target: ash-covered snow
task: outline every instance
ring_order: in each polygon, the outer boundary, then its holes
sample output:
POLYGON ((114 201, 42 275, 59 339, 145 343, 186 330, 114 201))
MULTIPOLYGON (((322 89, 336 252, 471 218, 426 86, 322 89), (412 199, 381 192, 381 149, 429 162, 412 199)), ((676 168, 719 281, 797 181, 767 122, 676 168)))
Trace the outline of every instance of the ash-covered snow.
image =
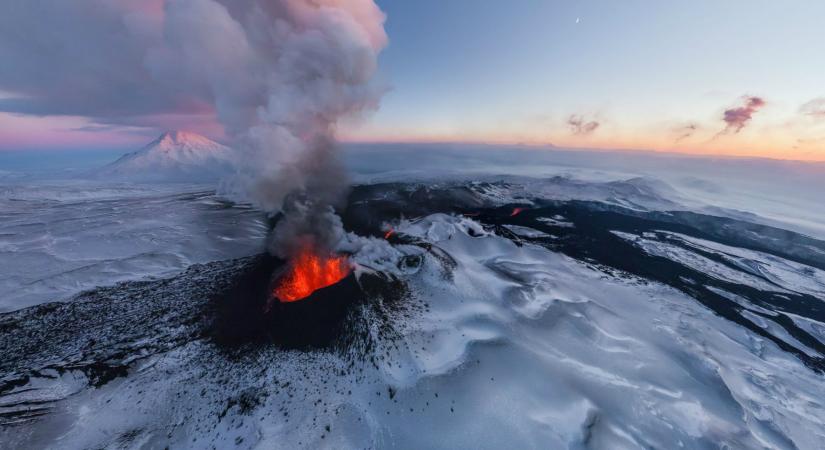
POLYGON ((676 261, 685 265, 696 268, 716 278, 739 284, 747 285, 765 291, 789 292, 783 288, 751 273, 735 269, 678 245, 663 241, 641 237, 630 233, 614 231, 613 233, 640 247, 649 255, 661 257, 676 261))
POLYGON ((505 225, 506 228, 515 234, 522 237, 531 238, 551 238, 554 236, 547 233, 528 227, 521 226, 517 225, 505 225))
POLYGON ((788 161, 752 158, 731 158, 665 153, 622 151, 594 151, 522 146, 419 144, 351 144, 345 148, 345 157, 358 182, 371 183, 406 181, 430 184, 446 180, 458 180, 464 182, 513 180, 517 186, 527 179, 546 180, 548 187, 541 193, 551 198, 604 200, 611 201, 611 192, 620 195, 613 198, 627 206, 655 207, 660 204, 668 210, 676 204, 682 208, 752 221, 788 229, 823 239, 825 235, 825 205, 820 196, 825 189, 825 164, 799 161, 788 161), (629 185, 622 185, 628 180, 637 180, 629 185), (657 198, 657 194, 665 194, 665 198, 657 198))
POLYGON ((540 221, 552 226, 561 227, 570 227, 575 226, 571 223, 566 221, 564 217, 560 215, 556 215, 552 217, 544 217, 537 219, 540 221))
POLYGON ((692 247, 720 255, 724 260, 749 273, 767 280, 771 283, 786 290, 805 293, 814 296, 825 299, 825 271, 808 265, 798 263, 766 253, 726 245, 715 242, 683 235, 678 233, 663 233, 666 237, 680 240, 692 247))

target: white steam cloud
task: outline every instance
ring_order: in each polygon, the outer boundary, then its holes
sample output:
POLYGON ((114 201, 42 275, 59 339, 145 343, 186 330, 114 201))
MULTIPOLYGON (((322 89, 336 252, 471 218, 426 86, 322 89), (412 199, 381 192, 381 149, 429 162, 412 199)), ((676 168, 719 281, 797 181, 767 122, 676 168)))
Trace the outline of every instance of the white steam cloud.
POLYGON ((241 175, 234 180, 234 189, 265 210, 272 212, 282 210, 287 195, 304 195, 303 202, 314 202, 322 209, 335 202, 346 186, 345 174, 337 164, 333 151, 335 125, 341 117, 354 115, 376 106, 380 92, 371 82, 377 63, 377 55, 387 42, 382 26, 385 17, 371 0, 326 0, 234 1, 225 5, 212 0, 170 0, 165 7, 164 46, 149 53, 147 63, 155 77, 187 85, 198 84, 212 100, 219 118, 241 153, 240 164, 241 175))
POLYGON ((0 6, 0 60, 15 62, 0 70, 0 91, 13 94, 0 99, 0 111, 25 114, 86 116, 101 124, 162 126, 164 118, 215 116, 238 151, 239 175, 226 184, 227 191, 241 196, 272 214, 290 208, 289 220, 279 227, 285 230, 303 227, 316 234, 324 222, 335 223, 333 218, 322 219, 345 192, 347 180, 334 155, 334 134, 339 119, 376 108, 382 90, 372 82, 378 55, 388 41, 383 28, 384 15, 373 0, 28 0, 24 2, 3 2, 0 6))

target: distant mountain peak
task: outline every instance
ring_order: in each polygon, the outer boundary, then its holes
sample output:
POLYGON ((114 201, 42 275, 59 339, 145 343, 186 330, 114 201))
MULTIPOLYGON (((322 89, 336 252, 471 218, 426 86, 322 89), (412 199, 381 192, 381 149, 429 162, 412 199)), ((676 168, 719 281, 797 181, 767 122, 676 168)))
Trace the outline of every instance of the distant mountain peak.
POLYGON ((165 132, 159 136, 156 140, 149 144, 150 147, 154 144, 179 145, 183 144, 200 145, 213 145, 217 143, 199 134, 181 130, 171 130, 165 132))
POLYGON ((232 164, 232 149, 198 134, 179 130, 166 131, 153 141, 139 150, 129 153, 98 171, 98 176, 109 176, 136 179, 169 180, 216 179, 230 171, 232 164))

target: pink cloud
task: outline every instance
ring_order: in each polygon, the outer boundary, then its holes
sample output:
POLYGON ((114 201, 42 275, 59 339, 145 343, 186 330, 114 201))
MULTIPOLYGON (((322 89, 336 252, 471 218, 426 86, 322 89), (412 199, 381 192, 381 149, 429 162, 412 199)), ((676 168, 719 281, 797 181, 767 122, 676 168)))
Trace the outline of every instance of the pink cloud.
POLYGON ((99 149, 130 148, 145 144, 147 137, 132 129, 121 127, 107 127, 93 124, 84 118, 72 116, 46 117, 25 116, 0 113, 0 151, 29 150, 36 149, 69 148, 99 149))
POLYGON ((726 124, 726 128, 721 133, 726 133, 733 132, 734 134, 740 132, 752 118, 755 113, 763 107, 766 103, 762 98, 754 96, 744 96, 745 104, 739 107, 728 109, 724 111, 723 119, 726 124))

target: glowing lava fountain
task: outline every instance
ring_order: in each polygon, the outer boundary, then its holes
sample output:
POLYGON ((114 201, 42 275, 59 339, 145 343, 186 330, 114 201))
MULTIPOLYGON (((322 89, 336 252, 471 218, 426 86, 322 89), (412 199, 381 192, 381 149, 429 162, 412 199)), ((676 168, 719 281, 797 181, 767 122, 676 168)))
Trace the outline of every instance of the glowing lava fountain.
POLYGON ((347 256, 331 255, 326 256, 315 253, 310 245, 301 250, 297 256, 292 259, 291 264, 286 273, 282 276, 273 290, 273 296, 283 303, 295 302, 310 296, 315 291, 339 282, 348 276, 352 269, 347 256))

